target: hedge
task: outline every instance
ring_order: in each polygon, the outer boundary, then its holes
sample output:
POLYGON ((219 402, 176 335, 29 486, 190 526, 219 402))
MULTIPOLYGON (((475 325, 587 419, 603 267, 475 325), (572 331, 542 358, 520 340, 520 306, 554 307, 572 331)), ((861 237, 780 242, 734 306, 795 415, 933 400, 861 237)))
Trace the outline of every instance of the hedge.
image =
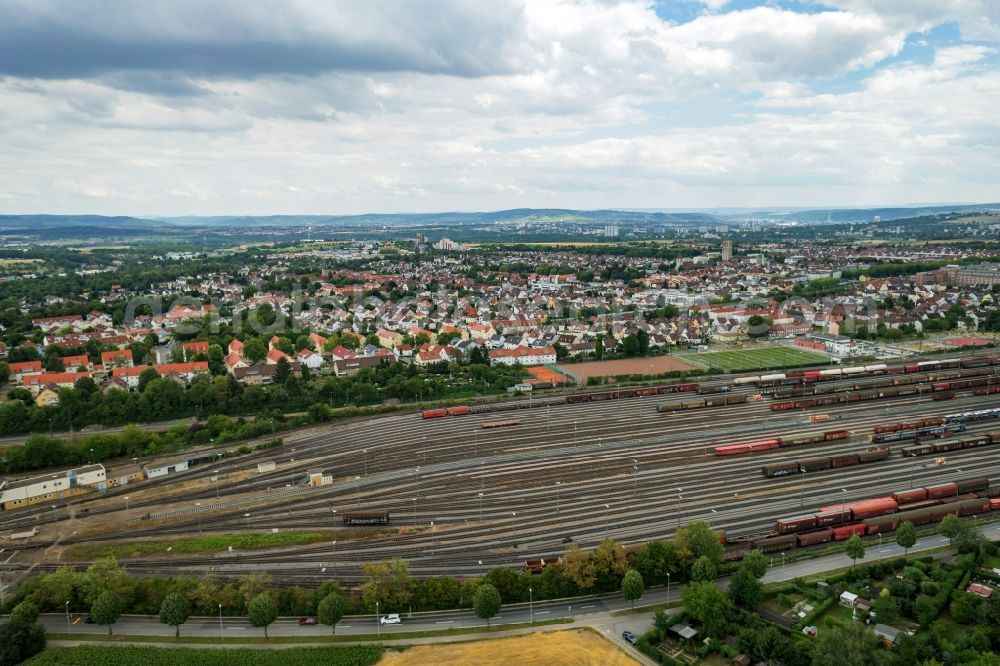
POLYGON ((314 666, 319 663, 328 666, 372 666, 381 658, 382 645, 370 645, 312 648, 291 648, 278 650, 187 648, 161 648, 141 646, 120 646, 86 645, 69 648, 51 648, 24 663, 31 666, 78 665, 103 666, 202 666, 314 666))

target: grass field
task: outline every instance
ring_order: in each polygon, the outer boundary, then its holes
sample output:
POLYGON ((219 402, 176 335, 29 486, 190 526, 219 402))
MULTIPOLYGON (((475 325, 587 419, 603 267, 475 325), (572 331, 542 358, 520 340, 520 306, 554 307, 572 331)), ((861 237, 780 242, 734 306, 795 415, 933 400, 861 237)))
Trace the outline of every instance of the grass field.
POLYGON ((757 370, 774 369, 791 366, 814 365, 821 365, 830 363, 830 358, 822 354, 790 347, 778 346, 770 347, 720 352, 711 352, 698 354, 687 358, 710 366, 715 369, 727 372, 740 372, 757 370))
POLYGON ((521 666, 633 666, 638 662, 599 634, 591 630, 572 630, 531 634, 522 636, 462 643, 413 646, 400 653, 386 653, 378 666, 457 666, 506 664, 521 666))
POLYGON ((72 666, 110 664, 117 666, 274 666, 315 666, 319 664, 334 666, 369 666, 375 664, 383 651, 380 645, 309 648, 288 648, 279 650, 188 648, 162 648, 139 646, 119 646, 87 645, 69 648, 50 648, 24 663, 34 666, 68 665, 72 666))
POLYGON ((330 532, 284 532, 276 534, 264 534, 251 533, 232 535, 212 535, 182 539, 156 540, 145 540, 132 542, 77 544, 68 547, 63 554, 62 559, 73 561, 88 561, 98 558, 112 555, 119 559, 147 555, 164 555, 169 547, 171 553, 189 554, 194 553, 212 553, 225 551, 231 546, 236 550, 245 550, 307 544, 331 540, 330 532))

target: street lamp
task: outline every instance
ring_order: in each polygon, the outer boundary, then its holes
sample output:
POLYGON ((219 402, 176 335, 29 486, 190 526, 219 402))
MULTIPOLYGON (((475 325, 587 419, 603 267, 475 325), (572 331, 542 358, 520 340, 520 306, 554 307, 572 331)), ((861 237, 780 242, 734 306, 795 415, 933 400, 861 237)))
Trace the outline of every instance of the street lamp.
POLYGON ((376 615, 377 631, 377 635, 380 635, 380 629, 381 621, 380 623, 379 603, 380 602, 376 601, 376 615))
POLYGON ((670 602, 671 577, 671 576, 670 572, 667 572, 668 583, 667 590, 667 607, 669 610, 670 602))
POLYGON ((248 532, 249 528, 249 521, 250 513, 244 513, 245 524, 245 528, 248 532))
POLYGON ((516 546, 517 542, 516 523, 516 519, 517 513, 512 511, 512 523, 513 541, 513 545, 516 546))
POLYGON ((201 511, 200 512, 201 503, 200 502, 196 502, 195 505, 198 516, 199 534, 202 534, 201 511))
POLYGON ((70 601, 67 600, 65 603, 65 610, 67 625, 67 629, 68 633, 71 629, 71 626, 69 612, 69 607, 70 601))
POLYGON ((482 513, 483 509, 482 510, 483 497, 484 493, 479 491, 478 495, 479 499, 479 520, 482 521, 483 517, 482 513))
POLYGON ((224 635, 222 615, 222 603, 218 604, 219 616, 220 637, 220 641, 224 641, 224 635))
POLYGON ((557 497, 557 514, 560 513, 560 496, 559 494, 561 483, 560 481, 556 481, 555 484, 556 493, 557 497))
POLYGON ((529 622, 533 625, 533 591, 531 587, 529 587, 529 622))
POLYGON ((129 508, 128 501, 129 501, 129 497, 124 495, 125 507, 126 512, 128 512, 129 508))
POLYGON ((804 480, 805 470, 800 468, 800 509, 802 509, 804 505, 804 487, 805 489, 804 480))
POLYGON ((332 568, 335 575, 336 557, 336 547, 337 541, 333 539, 332 544, 332 568))
POLYGON ((412 523, 415 527, 416 523, 416 509, 417 497, 415 497, 411 499, 413 503, 412 523))
POLYGON ((604 504, 605 511, 604 534, 604 538, 607 539, 608 519, 608 514, 610 506, 608 503, 604 504))
POLYGON ((364 476, 367 477, 367 448, 363 449, 364 459, 364 476))
POLYGON ((215 483, 217 500, 220 498, 219 483, 219 470, 213 470, 213 475, 212 479, 215 483))
POLYGON ((680 519, 680 500, 683 499, 681 493, 683 489, 681 488, 677 488, 678 495, 675 501, 675 510, 677 521, 677 528, 679 531, 681 522, 680 519))

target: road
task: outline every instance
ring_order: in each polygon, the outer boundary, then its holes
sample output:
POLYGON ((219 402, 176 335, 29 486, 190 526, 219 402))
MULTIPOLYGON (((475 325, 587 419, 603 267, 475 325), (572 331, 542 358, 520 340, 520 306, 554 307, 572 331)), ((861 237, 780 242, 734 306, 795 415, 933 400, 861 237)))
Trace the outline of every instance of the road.
MULTIPOLYGON (((640 635, 651 626, 652 613, 613 615, 614 611, 626 610, 629 605, 620 594, 612 594, 505 606, 493 620, 494 624, 517 624, 570 617, 576 625, 591 626, 616 641, 621 641, 621 632, 627 629, 640 635)), ((469 609, 443 612, 402 614, 403 622, 398 625, 378 626, 375 615, 346 617, 337 627, 337 634, 342 636, 378 634, 388 639, 408 633, 449 629, 487 627, 486 623, 469 609)), ((780 556, 772 559, 772 565, 764 577, 764 582, 781 582, 850 566, 851 559, 839 553, 782 564, 780 556)), ((245 618, 192 617, 181 629, 184 636, 263 638, 263 631, 250 625, 245 618)), ((160 624, 155 616, 126 616, 113 626, 116 635, 173 636, 173 628, 160 624)), ((330 630, 324 626, 299 626, 297 618, 281 618, 268 629, 271 636, 327 636, 330 630)), ((683 585, 674 585, 669 588, 661 586, 648 589, 640 602, 643 606, 680 602, 683 585)), ((903 549, 890 540, 880 546, 869 544, 863 563, 903 555, 903 549)), ((84 623, 85 615, 73 614, 69 620, 72 633, 106 634, 106 627, 84 623)), ((948 545, 948 539, 940 535, 921 537, 910 551, 910 555, 948 545)), ((68 631, 66 614, 44 614, 40 620, 51 633, 68 631)), ((983 535, 992 540, 1000 540, 1000 524, 989 524, 982 528, 983 535)), ((721 578, 720 585, 726 587, 729 580, 721 578)))

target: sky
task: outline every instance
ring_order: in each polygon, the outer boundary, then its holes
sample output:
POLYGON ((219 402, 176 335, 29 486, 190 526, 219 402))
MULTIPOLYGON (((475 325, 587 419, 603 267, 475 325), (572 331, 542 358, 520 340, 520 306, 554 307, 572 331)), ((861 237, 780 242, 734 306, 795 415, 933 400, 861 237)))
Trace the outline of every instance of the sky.
POLYGON ((1000 201, 1000 0, 716 0, 655 2, 404 0, 327 1, 273 0, 107 0, 5 0, 0 6, 0 213, 122 214, 142 216, 312 214, 505 209, 521 207, 608 208, 679 208, 884 205, 1000 201))

